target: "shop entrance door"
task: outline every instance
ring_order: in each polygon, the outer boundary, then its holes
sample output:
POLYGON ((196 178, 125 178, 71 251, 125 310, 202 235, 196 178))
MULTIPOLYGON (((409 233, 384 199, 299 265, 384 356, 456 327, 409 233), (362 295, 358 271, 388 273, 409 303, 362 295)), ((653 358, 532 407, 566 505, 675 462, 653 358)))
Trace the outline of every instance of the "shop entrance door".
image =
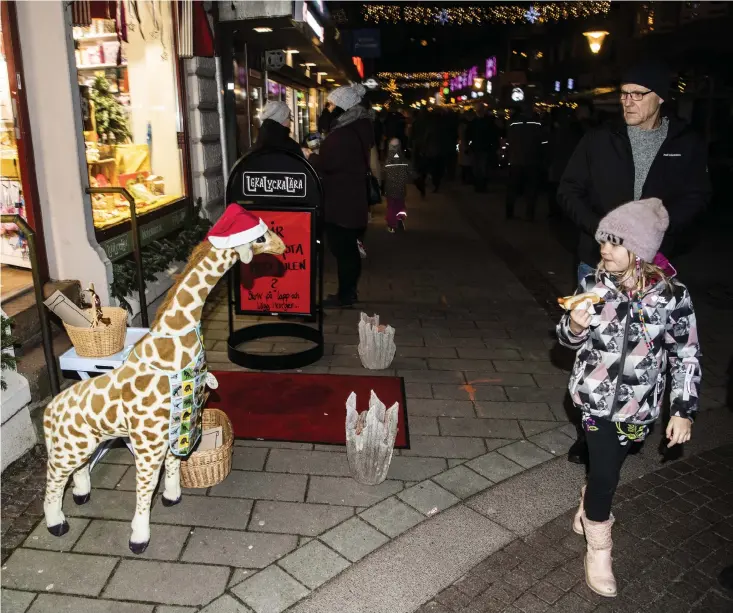
MULTIPOLYGON (((48 272, 38 196, 33 174, 33 156, 28 115, 22 82, 23 77, 14 1, 0 2, 0 211, 4 214, 20 214, 36 233, 37 260, 42 281, 48 280, 48 272)), ((31 260, 26 235, 14 224, 2 224, 0 231, 0 262, 2 266, 0 300, 4 301, 32 290, 31 260)))

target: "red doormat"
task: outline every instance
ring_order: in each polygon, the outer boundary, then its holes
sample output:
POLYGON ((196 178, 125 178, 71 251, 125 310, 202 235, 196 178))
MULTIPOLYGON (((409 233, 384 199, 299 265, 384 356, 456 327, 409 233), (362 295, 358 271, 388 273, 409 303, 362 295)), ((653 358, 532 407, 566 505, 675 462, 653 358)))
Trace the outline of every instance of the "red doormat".
POLYGON ((346 402, 351 392, 356 392, 358 412, 367 410, 372 389, 388 409, 395 402, 399 403, 398 431, 395 443, 396 448, 409 449, 409 435, 403 379, 396 377, 324 375, 218 371, 213 373, 219 382, 219 388, 211 391, 207 406, 222 409, 232 422, 235 438, 293 442, 345 445, 346 402))

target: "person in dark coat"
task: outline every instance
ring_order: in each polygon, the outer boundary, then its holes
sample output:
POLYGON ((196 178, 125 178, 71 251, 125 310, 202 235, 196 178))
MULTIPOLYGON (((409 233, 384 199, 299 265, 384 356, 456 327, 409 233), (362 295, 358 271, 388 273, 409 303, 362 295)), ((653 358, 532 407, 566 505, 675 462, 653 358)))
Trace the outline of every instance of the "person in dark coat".
POLYGON ((360 84, 347 87, 339 87, 330 93, 328 99, 334 106, 331 116, 330 131, 322 144, 318 155, 311 155, 309 159, 321 177, 325 196, 325 228, 328 245, 337 262, 338 272, 338 294, 326 297, 325 306, 351 307, 357 300, 357 287, 361 272, 361 256, 359 250, 359 242, 366 230, 368 221, 367 174, 370 164, 370 152, 374 144, 374 132, 369 111, 360 104, 366 90, 360 84))
POLYGON ((290 137, 290 128, 292 121, 291 113, 289 108, 284 102, 278 101, 268 101, 260 115, 261 125, 253 150, 265 148, 281 148, 303 156, 303 151, 296 141, 290 137))
POLYGON ((407 216, 406 207, 406 196, 410 173, 409 164, 399 139, 395 137, 389 141, 383 174, 384 188, 384 193, 387 198, 387 210, 386 219, 389 232, 394 233, 398 228, 404 231, 405 227, 404 221, 407 216))
POLYGON ((558 108, 553 110, 552 117, 552 128, 549 140, 548 196, 549 218, 560 218, 561 210, 557 198, 559 183, 570 158, 575 150, 583 135, 583 127, 575 114, 570 114, 567 110, 558 108))
POLYGON ((479 105, 477 109, 477 117, 467 126, 466 135, 468 142, 468 147, 472 158, 474 183, 477 192, 486 192, 489 175, 492 168, 496 167, 496 154, 499 143, 499 137, 498 130, 493 118, 488 116, 486 107, 479 105))
POLYGON ((531 221, 534 217, 541 173, 543 154, 543 137, 545 133, 542 124, 531 113, 528 109, 522 109, 513 118, 507 129, 507 137, 509 148, 510 169, 506 200, 506 218, 511 220, 514 216, 514 209, 517 198, 522 193, 526 194, 527 206, 526 218, 531 221))
MULTIPOLYGON (((671 259, 675 254, 675 242, 705 208, 710 200, 711 189, 707 168, 707 150, 704 140, 679 118, 662 116, 662 105, 668 94, 670 73, 662 63, 647 61, 628 69, 622 79, 620 96, 623 109, 624 123, 601 125, 585 134, 569 161, 560 183, 557 196, 561 206, 581 232, 578 247, 578 280, 592 273, 598 259, 595 233, 600 219, 613 209, 629 201, 659 197, 669 215, 669 227, 659 252, 671 259)), ((570 462, 583 463, 588 456, 583 428, 576 424, 578 439, 567 454, 570 462)))

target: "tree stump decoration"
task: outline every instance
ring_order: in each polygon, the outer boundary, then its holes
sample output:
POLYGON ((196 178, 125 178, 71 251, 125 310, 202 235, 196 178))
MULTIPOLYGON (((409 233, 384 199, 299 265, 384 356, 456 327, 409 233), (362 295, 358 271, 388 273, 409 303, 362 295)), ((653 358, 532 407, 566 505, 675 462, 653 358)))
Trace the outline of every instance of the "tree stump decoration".
POLYGON ((365 313, 361 313, 359 325, 359 335, 360 339, 358 351, 362 364, 365 368, 373 370, 383 370, 390 366, 396 352, 396 346, 394 342, 395 330, 391 326, 379 325, 379 316, 368 317, 365 313))
POLYGON ((398 426, 398 403, 387 409, 372 390, 368 410, 358 414, 356 408, 356 393, 351 393, 346 404, 346 441, 348 461, 353 479, 365 485, 377 485, 386 479, 392 457, 398 426))

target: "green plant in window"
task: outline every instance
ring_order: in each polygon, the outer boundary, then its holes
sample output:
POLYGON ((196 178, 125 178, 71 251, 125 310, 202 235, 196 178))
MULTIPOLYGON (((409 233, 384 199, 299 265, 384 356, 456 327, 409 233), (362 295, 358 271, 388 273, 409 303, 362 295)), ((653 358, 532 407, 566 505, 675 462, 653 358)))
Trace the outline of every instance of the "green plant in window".
MULTIPOLYGON (((13 323, 12 319, 4 315, 0 315, 0 331, 1 341, 0 362, 1 370, 17 370, 17 360, 14 354, 10 352, 13 346, 17 343, 17 339, 12 336, 12 329, 13 323)), ((6 390, 7 385, 4 379, 0 379, 0 389, 6 390)))
POLYGON ((110 84, 104 76, 97 75, 88 94, 94 104, 95 110, 96 131, 100 138, 112 133, 118 143, 123 143, 131 139, 131 133, 124 107, 118 101, 110 91, 110 84))

